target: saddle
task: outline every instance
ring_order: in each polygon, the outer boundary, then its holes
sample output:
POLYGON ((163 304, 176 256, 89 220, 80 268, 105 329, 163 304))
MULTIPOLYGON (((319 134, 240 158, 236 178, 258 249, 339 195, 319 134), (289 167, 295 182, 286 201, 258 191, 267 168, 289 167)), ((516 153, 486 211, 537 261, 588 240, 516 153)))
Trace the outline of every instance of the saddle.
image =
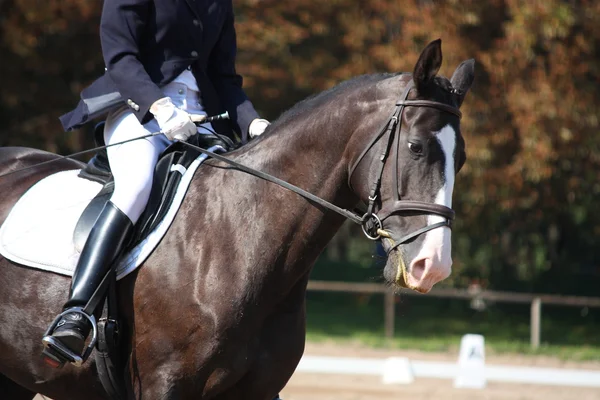
MULTIPOLYGON (((96 314, 103 313, 97 324, 98 331, 95 356, 98 374, 104 388, 112 399, 126 399, 126 390, 122 372, 124 367, 120 354, 119 316, 117 307, 116 274, 114 269, 107 274, 86 308, 96 309, 96 314), (103 310, 97 308, 104 302, 103 310)), ((133 236, 124 251, 133 248, 145 238, 161 221, 169 209, 183 175, 190 165, 201 153, 197 150, 180 142, 175 142, 162 153, 155 168, 152 188, 148 203, 145 210, 135 226, 133 236)), ((73 235, 73 241, 77 249, 81 251, 97 218, 114 191, 114 182, 105 148, 96 154, 79 173, 79 177, 103 184, 102 188, 84 210, 76 225, 73 235)), ((219 145, 228 152, 238 146, 228 138, 215 133, 214 136, 195 135, 187 142, 204 149, 219 145)), ((104 146, 103 135, 104 123, 102 122, 95 127, 95 141, 98 147, 104 146)))
MULTIPOLYGON (((152 188, 147 206, 135 226, 132 238, 125 250, 135 246, 154 229, 164 216, 172 202, 176 190, 183 174, 191 164, 201 153, 193 148, 180 142, 173 142, 161 155, 155 168, 152 188)), ((84 210, 75 228, 73 239, 76 248, 81 251, 98 216, 114 191, 114 182, 108 160, 106 149, 101 149, 87 164, 77 176, 102 184, 102 189, 84 210)), ((214 136, 204 135, 193 135, 187 143, 206 149, 218 144, 227 151, 234 150, 238 146, 228 137, 214 133, 214 136)), ((95 126, 94 136, 97 147, 105 146, 103 138, 104 121, 95 126)))

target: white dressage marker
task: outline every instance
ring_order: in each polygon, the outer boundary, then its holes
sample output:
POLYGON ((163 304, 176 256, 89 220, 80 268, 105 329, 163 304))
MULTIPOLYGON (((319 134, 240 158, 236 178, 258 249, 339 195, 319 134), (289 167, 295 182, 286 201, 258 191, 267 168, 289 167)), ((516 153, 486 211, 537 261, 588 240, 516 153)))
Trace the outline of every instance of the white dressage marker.
POLYGON ((460 348, 458 364, 458 372, 454 382, 455 388, 485 388, 486 384, 485 365, 485 356, 484 337, 481 335, 471 334, 463 335, 460 348))
POLYGON ((394 357, 386 359, 383 369, 383 373, 382 382, 385 384, 409 384, 414 382, 414 378, 409 359, 404 357, 394 357))

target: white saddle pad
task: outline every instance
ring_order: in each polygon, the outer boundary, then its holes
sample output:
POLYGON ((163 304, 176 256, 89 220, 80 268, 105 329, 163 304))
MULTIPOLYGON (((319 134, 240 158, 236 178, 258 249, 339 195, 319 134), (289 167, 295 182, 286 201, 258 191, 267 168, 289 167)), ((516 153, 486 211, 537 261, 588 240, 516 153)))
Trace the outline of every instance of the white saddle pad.
MULTIPOLYGON (((13 262, 37 269, 54 272, 63 275, 72 276, 80 255, 73 242, 73 233, 78 220, 85 208, 101 189, 102 184, 77 177, 80 170, 61 171, 49 176, 34 185, 19 199, 0 229, 0 254, 13 262)), ((175 216, 183 200, 195 171, 207 157, 201 154, 187 169, 180 165, 174 165, 171 169, 179 172, 183 175, 171 205, 164 218, 145 239, 122 256, 117 263, 117 280, 122 278, 136 269, 150 254, 167 231, 175 216)), ((213 146, 209 150, 216 152, 225 152, 221 146, 213 146)))

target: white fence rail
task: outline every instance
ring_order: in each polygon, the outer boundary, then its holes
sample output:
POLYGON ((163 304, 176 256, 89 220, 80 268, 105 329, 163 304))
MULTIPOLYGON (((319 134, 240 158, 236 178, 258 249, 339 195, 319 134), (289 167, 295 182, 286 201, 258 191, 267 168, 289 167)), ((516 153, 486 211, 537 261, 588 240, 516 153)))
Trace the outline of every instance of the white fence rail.
MULTIPOLYGON (((579 387, 600 387, 600 371, 586 370, 525 367, 486 364, 484 368, 486 381, 489 381, 579 387)), ((384 376, 386 365, 391 365, 386 359, 341 357, 329 357, 304 355, 295 371, 300 372, 364 375, 384 376)), ((455 379, 459 370, 458 363, 408 360, 414 377, 446 379, 455 379)))

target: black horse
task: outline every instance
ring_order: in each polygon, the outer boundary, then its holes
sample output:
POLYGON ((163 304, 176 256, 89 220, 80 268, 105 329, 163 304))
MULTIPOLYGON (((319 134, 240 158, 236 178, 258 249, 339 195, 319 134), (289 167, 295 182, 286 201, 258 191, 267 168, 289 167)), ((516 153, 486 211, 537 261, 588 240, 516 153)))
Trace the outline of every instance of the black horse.
MULTIPOLYGON (((303 353, 305 336, 305 294, 309 273, 314 262, 345 218, 288 190, 214 160, 205 164, 194 178, 178 214, 169 231, 141 269, 118 282, 118 291, 127 334, 125 350, 132 399, 241 399, 270 400, 286 385, 303 353)), ((343 208, 352 209, 361 203, 371 204, 373 214, 383 220, 381 227, 373 216, 371 235, 382 235, 390 256, 383 274, 390 283, 424 292, 449 275, 451 269, 449 220, 454 177, 466 159, 459 121, 461 104, 473 80, 473 61, 462 62, 450 80, 437 75, 442 59, 440 40, 425 47, 412 74, 381 74, 358 77, 296 105, 278 119, 262 137, 227 156, 237 162, 274 175, 343 208)), ((42 335, 68 296, 69 278, 23 267, 0 257, 0 397, 13 400, 30 400, 38 392, 56 399, 106 399, 92 360, 80 368, 49 369, 40 359, 42 335)), ((0 179, 0 221, 4 221, 12 206, 32 184, 56 171, 82 168, 81 162, 64 160, 0 179)), ((33 149, 1 148, 0 153, 0 174, 58 157, 33 149)))

